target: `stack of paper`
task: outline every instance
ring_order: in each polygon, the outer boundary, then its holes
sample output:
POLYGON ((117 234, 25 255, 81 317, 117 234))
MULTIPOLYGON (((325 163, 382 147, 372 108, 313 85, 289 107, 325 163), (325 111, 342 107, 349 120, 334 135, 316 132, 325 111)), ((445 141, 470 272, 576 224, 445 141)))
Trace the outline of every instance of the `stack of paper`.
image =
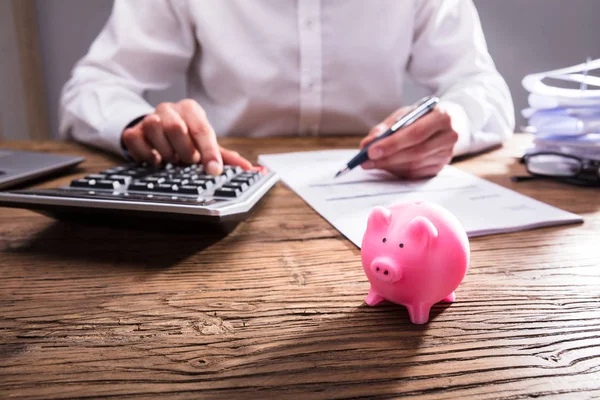
POLYGON ((529 107, 523 110, 521 115, 528 120, 528 130, 536 134, 533 148, 529 149, 528 153, 549 151, 578 156, 583 158, 600 159, 600 90, 592 88, 600 87, 600 78, 590 74, 590 71, 600 68, 600 59, 588 61, 579 65, 546 72, 532 74, 525 77, 522 82, 525 89, 530 93, 528 99, 529 107), (548 82, 555 81, 556 87, 548 82))

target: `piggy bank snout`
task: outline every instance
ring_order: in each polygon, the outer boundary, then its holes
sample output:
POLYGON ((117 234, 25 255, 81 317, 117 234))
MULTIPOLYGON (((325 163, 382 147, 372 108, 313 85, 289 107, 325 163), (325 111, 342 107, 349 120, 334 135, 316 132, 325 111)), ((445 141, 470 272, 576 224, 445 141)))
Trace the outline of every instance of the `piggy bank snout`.
POLYGON ((391 260, 387 258, 375 258, 372 262, 370 267, 373 275, 378 279, 385 282, 390 283, 398 281, 401 277, 400 268, 391 260))

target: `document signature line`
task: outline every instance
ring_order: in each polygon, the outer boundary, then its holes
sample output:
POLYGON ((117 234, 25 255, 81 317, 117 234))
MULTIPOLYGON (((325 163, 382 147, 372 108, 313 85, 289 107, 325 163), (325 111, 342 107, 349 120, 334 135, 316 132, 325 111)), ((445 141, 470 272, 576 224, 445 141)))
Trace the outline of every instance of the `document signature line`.
POLYGON ((360 198, 364 198, 382 196, 386 196, 399 194, 414 193, 428 193, 451 191, 462 190, 475 189, 479 186, 475 185, 470 185, 468 186, 456 187, 450 188, 428 189, 416 191, 414 190, 402 190, 387 192, 371 193, 360 195, 333 197, 326 198, 326 201, 333 201, 348 200, 360 198))
MULTIPOLYGON (((400 181, 396 179, 388 179, 384 180, 380 179, 372 179, 368 180, 360 180, 341 182, 319 183, 313 183, 306 186, 313 188, 320 187, 330 187, 363 184, 373 183, 384 184, 396 184, 401 183, 417 185, 422 184, 422 182, 416 181, 400 181)), ((438 178, 438 183, 442 179, 438 178)), ((448 181, 451 179, 445 179, 448 181)))

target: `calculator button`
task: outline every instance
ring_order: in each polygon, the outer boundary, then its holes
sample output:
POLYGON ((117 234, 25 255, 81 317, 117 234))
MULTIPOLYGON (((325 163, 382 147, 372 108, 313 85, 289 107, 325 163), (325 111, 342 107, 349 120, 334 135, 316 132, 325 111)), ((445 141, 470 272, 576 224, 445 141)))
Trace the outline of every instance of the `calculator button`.
POLYGON ((160 192, 177 192, 178 190, 178 186, 169 184, 161 183, 162 184, 155 185, 155 186, 153 191, 160 192))
POLYGON ((230 166, 224 166, 223 169, 223 173, 220 175, 230 178, 234 176, 244 171, 243 170, 241 167, 237 166, 236 167, 230 166))
POLYGON ((231 188, 223 187, 218 189, 214 192, 215 197, 216 196, 227 197, 233 198, 237 197, 241 194, 241 190, 237 188, 231 188))
POLYGON ((252 172, 242 172, 244 173, 237 175, 240 177, 249 177, 258 178, 260 177, 260 173, 252 172))
POLYGON ((82 187, 86 188, 90 187, 90 179, 76 179, 78 180, 73 180, 70 185, 72 187, 82 187))
POLYGON ((251 185, 256 181, 255 178, 251 177, 235 177, 235 178, 231 180, 231 183, 244 183, 248 185, 251 185))
POLYGON ((213 186, 214 181, 202 180, 195 180, 188 183, 191 185, 197 186, 203 189, 207 189, 213 186))
POLYGON ((90 180, 90 187, 92 187, 100 189, 110 189, 115 190, 119 188, 121 186, 119 182, 110 180, 100 180, 96 181, 94 180, 90 180))
POLYGON ((217 182, 218 178, 214 176, 210 175, 203 174, 199 174, 196 180, 198 181, 202 180, 205 181, 209 181, 214 184, 215 183, 217 182))
POLYGON ((154 187, 153 183, 151 188, 147 187, 150 185, 148 183, 144 182, 134 182, 128 186, 128 190, 139 191, 152 191, 154 187))
POLYGON ((249 185, 247 183, 243 182, 231 182, 224 185, 223 184, 223 188, 227 188, 238 189, 242 192, 246 190, 247 189, 249 185))
POLYGON ((132 177, 131 176, 121 175, 112 175, 108 176, 109 181, 110 180, 117 181, 121 184, 123 185, 127 185, 132 181, 132 177))
POLYGON ((235 177, 232 181, 237 182, 245 182, 249 184, 247 185, 251 185, 260 179, 259 175, 255 173, 245 173, 239 175, 235 177))
POLYGON ((148 183, 153 183, 158 184, 163 183, 166 179, 165 177, 159 176, 149 176, 139 180, 140 181, 148 183))
POLYGON ((195 195, 200 193, 201 191, 202 193, 202 189, 197 186, 189 185, 184 185, 179 188, 179 193, 186 194, 195 195))
POLYGON ((189 180, 187 179, 175 178, 173 179, 169 179, 164 181, 165 184, 169 184, 174 185, 174 184, 179 185, 185 185, 189 183, 189 180))
POLYGON ((120 186, 119 182, 115 181, 102 179, 98 180, 94 179, 78 179, 80 180, 75 180, 71 182, 70 186, 75 187, 81 187, 99 189, 110 189, 117 190, 120 186))

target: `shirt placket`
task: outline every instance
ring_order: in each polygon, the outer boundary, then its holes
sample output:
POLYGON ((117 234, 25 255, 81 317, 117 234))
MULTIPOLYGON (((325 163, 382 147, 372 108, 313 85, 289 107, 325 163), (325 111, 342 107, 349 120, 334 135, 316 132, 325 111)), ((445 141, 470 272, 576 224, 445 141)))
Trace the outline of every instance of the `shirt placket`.
POLYGON ((298 0, 298 7, 300 78, 300 106, 299 135, 315 135, 319 133, 322 104, 322 47, 321 0, 298 0))

